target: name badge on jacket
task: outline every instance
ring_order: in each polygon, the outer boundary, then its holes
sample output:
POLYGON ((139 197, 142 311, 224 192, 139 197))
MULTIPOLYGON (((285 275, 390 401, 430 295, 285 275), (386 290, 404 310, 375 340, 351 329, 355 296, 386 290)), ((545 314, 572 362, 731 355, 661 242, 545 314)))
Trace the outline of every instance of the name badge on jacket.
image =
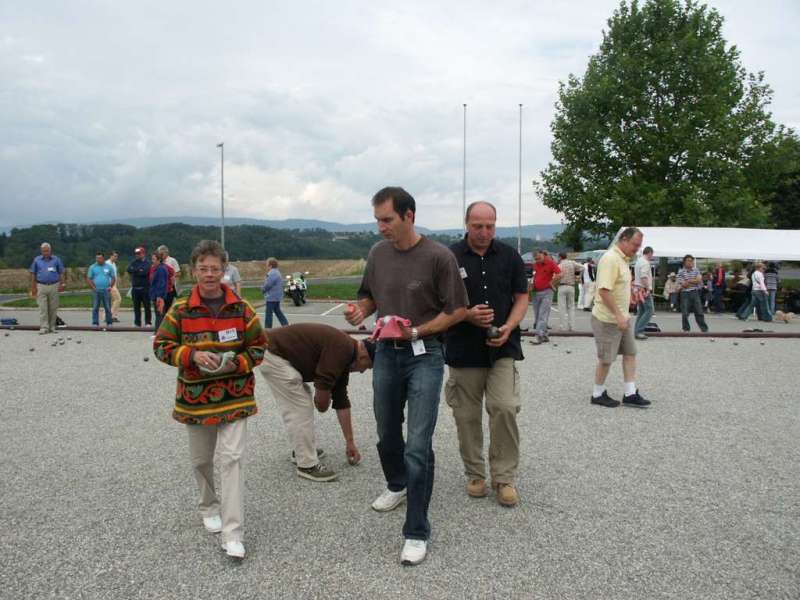
POLYGON ((236 341, 238 338, 238 333, 235 327, 229 329, 223 330, 218 333, 219 341, 224 343, 227 342, 236 341))

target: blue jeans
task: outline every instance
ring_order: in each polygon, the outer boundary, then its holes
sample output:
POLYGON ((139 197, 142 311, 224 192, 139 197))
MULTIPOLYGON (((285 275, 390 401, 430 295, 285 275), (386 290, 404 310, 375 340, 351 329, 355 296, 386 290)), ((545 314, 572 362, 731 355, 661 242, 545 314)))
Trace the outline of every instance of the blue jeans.
POLYGON ((441 342, 426 339, 426 353, 415 357, 409 343, 379 342, 376 350, 373 373, 374 411, 379 439, 377 447, 388 489, 394 491, 407 490, 406 518, 402 532, 406 539, 428 540, 431 530, 428 518, 428 511, 434 480, 434 455, 432 440, 437 420, 444 368, 444 358, 441 342), (407 440, 403 439, 404 408, 408 405, 407 440))
POLYGON ((635 324, 635 334, 642 334, 644 331, 654 313, 654 303, 652 295, 650 293, 645 300, 637 305, 637 316, 635 324))
POLYGON ((756 309, 758 319, 767 322, 771 322, 773 319, 773 314, 769 306, 769 299, 768 292, 760 291, 754 291, 752 294, 752 301, 756 309))
POLYGON ((288 321, 281 309, 280 305, 280 301, 267 301, 265 309, 265 328, 272 328, 273 322, 273 313, 274 313, 281 325, 284 326, 288 325, 288 321))
POLYGON ((95 327, 99 325, 99 310, 102 303, 105 313, 106 324, 110 326, 112 323, 112 318, 110 304, 109 290, 105 289, 106 290, 92 290, 92 323, 95 327))
POLYGON ((773 315, 775 314, 777 308, 776 304, 777 296, 777 290, 769 290, 768 295, 769 299, 768 302, 770 310, 773 315))

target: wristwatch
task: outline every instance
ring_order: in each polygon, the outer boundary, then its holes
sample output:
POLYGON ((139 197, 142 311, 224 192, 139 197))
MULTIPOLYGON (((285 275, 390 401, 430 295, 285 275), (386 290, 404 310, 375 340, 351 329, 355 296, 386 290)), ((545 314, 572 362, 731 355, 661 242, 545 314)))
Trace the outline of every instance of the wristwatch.
POLYGON ((419 335, 418 331, 416 327, 412 327, 411 330, 411 341, 416 341, 419 339, 419 335))

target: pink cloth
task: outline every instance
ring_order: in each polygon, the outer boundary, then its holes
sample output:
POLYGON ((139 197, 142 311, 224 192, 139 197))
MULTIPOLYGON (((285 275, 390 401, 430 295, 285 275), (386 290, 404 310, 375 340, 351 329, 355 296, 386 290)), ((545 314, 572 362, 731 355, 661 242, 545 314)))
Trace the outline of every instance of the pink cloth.
POLYGON ((381 340, 394 340, 402 338, 402 332, 401 325, 409 328, 411 324, 410 320, 401 317, 390 315, 379 318, 376 322, 375 328, 369 339, 372 341, 381 340))

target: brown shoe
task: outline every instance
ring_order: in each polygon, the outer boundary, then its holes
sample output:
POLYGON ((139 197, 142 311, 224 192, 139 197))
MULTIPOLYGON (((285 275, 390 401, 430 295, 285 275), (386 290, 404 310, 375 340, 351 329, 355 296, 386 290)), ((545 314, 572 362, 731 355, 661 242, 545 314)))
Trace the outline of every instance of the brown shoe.
POLYGON ((519 502, 519 495, 516 488, 513 484, 503 483, 494 484, 498 502, 503 506, 510 507, 516 506, 519 502))
POLYGON ((466 490, 468 495, 475 498, 486 497, 489 493, 488 487, 487 487, 485 479, 477 478, 469 480, 466 486, 466 490))

